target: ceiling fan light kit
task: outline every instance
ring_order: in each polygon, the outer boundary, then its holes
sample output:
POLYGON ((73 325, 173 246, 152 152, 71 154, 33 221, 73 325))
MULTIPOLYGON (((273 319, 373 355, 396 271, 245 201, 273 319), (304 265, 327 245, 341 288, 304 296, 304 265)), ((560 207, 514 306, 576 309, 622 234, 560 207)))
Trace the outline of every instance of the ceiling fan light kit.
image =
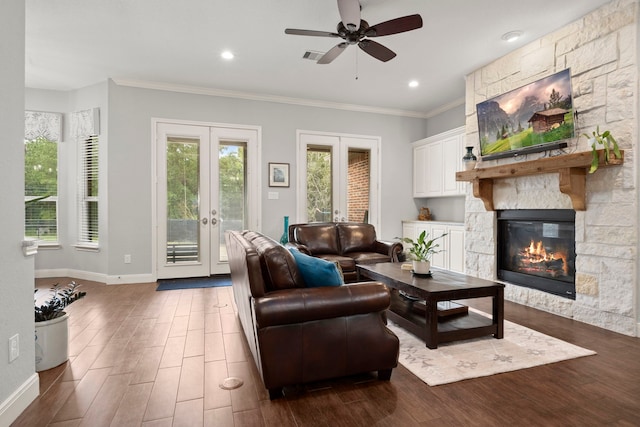
POLYGON ((284 34, 321 37, 340 38, 344 40, 325 53, 316 63, 321 64, 329 64, 334 60, 350 45, 357 44, 360 49, 375 58, 383 62, 387 62, 397 56, 394 52, 381 44, 368 38, 391 35, 413 30, 423 27, 423 22, 421 16, 417 14, 397 18, 371 26, 366 21, 361 19, 360 12, 360 5, 358 0, 337 0, 341 20, 337 25, 336 33, 332 32, 286 28, 284 34))

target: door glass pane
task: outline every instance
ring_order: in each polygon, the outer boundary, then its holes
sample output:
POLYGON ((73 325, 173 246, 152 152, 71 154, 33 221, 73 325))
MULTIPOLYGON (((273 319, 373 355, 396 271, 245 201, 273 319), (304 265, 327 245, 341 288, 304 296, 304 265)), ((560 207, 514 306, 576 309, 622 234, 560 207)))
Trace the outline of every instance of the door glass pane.
POLYGON ((218 218, 220 226, 218 227, 220 247, 219 254, 219 261, 228 262, 224 237, 225 230, 242 230, 248 228, 246 207, 247 203, 246 178, 246 143, 220 141, 218 166, 219 174, 219 216, 211 215, 218 218))
POLYGON ((308 222, 331 222, 333 208, 332 203, 332 154, 330 149, 321 147, 313 147, 309 146, 307 150, 307 214, 308 222))
POLYGON ((176 138, 168 137, 167 142, 167 258, 167 263, 180 263, 200 261, 199 220, 200 216, 199 209, 199 197, 200 191, 199 173, 200 165, 199 140, 191 138, 176 138))
POLYGON ((368 222, 368 218, 370 201, 370 154, 369 150, 348 149, 348 156, 347 187, 347 219, 351 222, 368 222))

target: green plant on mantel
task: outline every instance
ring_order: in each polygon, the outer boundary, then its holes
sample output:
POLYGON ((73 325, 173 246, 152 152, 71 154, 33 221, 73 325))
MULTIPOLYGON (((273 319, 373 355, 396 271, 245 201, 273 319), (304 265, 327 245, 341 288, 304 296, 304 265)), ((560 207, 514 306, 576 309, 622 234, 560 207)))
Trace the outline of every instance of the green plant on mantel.
POLYGON ((599 125, 594 132, 590 135, 586 133, 582 134, 589 142, 592 148, 592 161, 589 173, 593 173, 599 168, 599 156, 597 151, 599 147, 596 147, 599 145, 604 147, 604 163, 608 165, 611 153, 612 150, 616 158, 621 158, 621 154, 617 142, 609 130, 605 131, 600 135, 599 125))

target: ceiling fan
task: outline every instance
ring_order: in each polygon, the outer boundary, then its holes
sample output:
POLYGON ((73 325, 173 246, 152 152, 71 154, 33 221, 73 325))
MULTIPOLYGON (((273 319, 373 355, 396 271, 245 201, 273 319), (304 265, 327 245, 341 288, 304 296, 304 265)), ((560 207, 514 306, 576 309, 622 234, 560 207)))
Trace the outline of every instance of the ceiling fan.
POLYGON ((386 62, 394 58, 396 54, 391 50, 369 38, 396 34, 421 28, 423 24, 422 17, 418 14, 401 17, 370 26, 366 21, 361 19, 361 8, 358 0, 337 0, 341 22, 338 23, 336 32, 331 32, 285 28, 285 34, 308 36, 340 38, 344 40, 332 48, 317 60, 317 64, 328 64, 338 57, 349 45, 357 44, 363 51, 381 61, 386 62))

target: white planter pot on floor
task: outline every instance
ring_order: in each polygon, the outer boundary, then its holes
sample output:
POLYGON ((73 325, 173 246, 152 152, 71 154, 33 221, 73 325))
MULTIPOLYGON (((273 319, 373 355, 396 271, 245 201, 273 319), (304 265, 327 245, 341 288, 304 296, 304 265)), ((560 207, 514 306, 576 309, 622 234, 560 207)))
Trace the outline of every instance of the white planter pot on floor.
POLYGON ((68 320, 69 314, 47 321, 35 323, 35 341, 36 371, 38 372, 58 366, 68 360, 68 320))

